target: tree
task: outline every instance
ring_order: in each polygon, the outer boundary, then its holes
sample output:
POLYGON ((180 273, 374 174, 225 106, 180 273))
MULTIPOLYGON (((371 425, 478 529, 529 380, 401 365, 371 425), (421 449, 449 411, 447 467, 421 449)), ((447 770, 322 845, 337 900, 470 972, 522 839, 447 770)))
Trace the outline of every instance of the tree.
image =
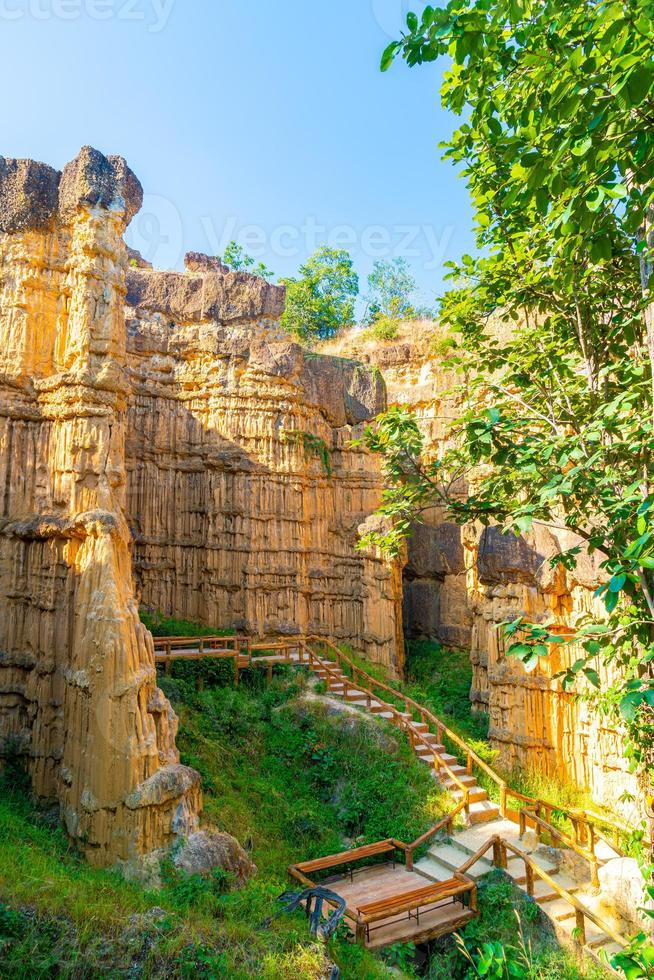
POLYGON ((348 251, 323 246, 299 268, 299 277, 281 280, 287 289, 286 308, 281 324, 289 331, 305 341, 330 338, 340 330, 351 325, 354 319, 355 302, 359 291, 359 280, 348 251))
POLYGON ((368 277, 368 318, 370 322, 381 319, 393 320, 397 321, 412 318, 415 314, 415 310, 411 303, 411 298, 416 289, 416 282, 409 270, 406 260, 400 257, 386 262, 379 260, 374 263, 373 270, 368 277))
POLYGON ((222 260, 228 267, 234 271, 240 271, 248 273, 270 281, 274 278, 274 273, 262 262, 257 262, 252 256, 245 252, 244 248, 235 241, 231 241, 226 248, 222 260))
MULTIPOLYGON (((400 53, 410 66, 450 57, 441 90, 443 105, 466 119, 445 146, 445 156, 461 166, 475 206, 478 258, 466 256, 450 270, 455 287, 441 300, 441 317, 459 331, 460 344, 452 363, 468 378, 460 393, 465 405, 453 433, 455 448, 437 460, 425 461, 417 420, 401 409, 388 414, 367 437, 370 446, 383 453, 390 486, 382 508, 394 527, 376 542, 396 551, 422 510, 440 500, 458 521, 496 522, 520 535, 537 522, 568 528, 602 558, 607 581, 599 591, 607 609, 604 623, 589 622, 571 638, 584 652, 561 680, 568 688, 581 676, 593 687, 600 685, 598 663, 619 666, 620 680, 599 692, 606 711, 619 711, 630 736, 629 755, 651 781, 654 761, 654 357, 654 302, 652 290, 654 179, 654 8, 641 0, 537 0, 453 0, 445 7, 407 15, 408 33, 388 47, 381 62, 385 70, 400 53), (450 488, 474 474, 474 489, 467 500, 457 500, 450 488)), ((514 642, 508 651, 531 669, 562 639, 535 624, 517 622, 506 627, 514 642)), ((577 545, 552 560, 572 568, 580 551, 577 545)))

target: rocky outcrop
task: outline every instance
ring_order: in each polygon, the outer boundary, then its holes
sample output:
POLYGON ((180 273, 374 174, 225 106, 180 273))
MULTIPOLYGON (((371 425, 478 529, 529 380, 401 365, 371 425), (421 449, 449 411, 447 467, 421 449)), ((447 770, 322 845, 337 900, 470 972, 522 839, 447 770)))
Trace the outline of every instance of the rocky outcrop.
POLYGON ((257 873, 257 869, 237 840, 227 833, 211 830, 204 830, 193 834, 174 852, 173 863, 177 869, 191 875, 204 875, 219 868, 233 877, 235 887, 242 887, 253 876, 257 873))
MULTIPOLYGON (((472 705, 490 716, 490 739, 498 751, 498 764, 506 768, 529 767, 588 789, 597 801, 621 812, 627 819, 641 819, 642 794, 624 756, 623 736, 586 696, 593 692, 564 692, 555 675, 576 661, 582 653, 573 647, 558 647, 532 673, 507 655, 500 625, 522 616, 532 621, 545 623, 555 631, 565 632, 591 617, 602 619, 603 606, 593 594, 603 578, 598 562, 583 551, 573 573, 550 565, 550 557, 578 543, 568 532, 541 527, 523 538, 502 534, 498 528, 459 527, 448 522, 438 509, 428 512, 409 543, 408 561, 404 571, 404 622, 409 638, 433 638, 448 646, 470 649, 473 667, 472 705)), ((389 403, 412 407, 420 420, 429 454, 438 455, 448 443, 450 421, 457 418, 458 407, 452 389, 457 380, 441 366, 448 350, 448 339, 434 323, 405 324, 397 341, 380 345, 358 333, 326 346, 327 351, 350 355, 382 371, 388 388, 389 403)), ((604 686, 614 680, 604 671, 604 686)))
POLYGON ((228 625, 258 637, 317 633, 351 644, 396 673, 402 669, 401 573, 377 556, 357 553, 358 529, 380 500, 381 482, 377 460, 351 442, 362 435, 364 424, 385 407, 385 388, 380 374, 343 358, 308 354, 282 332, 278 324, 284 302, 284 289, 242 273, 230 272, 206 257, 188 255, 186 273, 163 273, 131 268, 128 275, 128 369, 131 388, 127 428, 128 512, 134 540, 134 568, 142 603, 169 615, 214 625, 228 625))
POLYGON ((37 796, 59 800, 66 828, 94 865, 138 861, 147 851, 169 845, 177 835, 195 832, 201 804, 198 773, 181 765, 175 746, 176 716, 156 684, 152 640, 140 622, 132 584, 129 529, 125 516, 125 430, 128 390, 126 369, 124 304, 127 255, 122 236, 127 222, 141 204, 140 184, 122 159, 85 148, 62 174, 30 161, 0 160, 0 674, 0 752, 25 756, 37 796))
POLYGON ((382 484, 377 461, 351 441, 385 404, 385 387, 378 373, 341 359, 309 355, 279 330, 285 290, 247 274, 231 272, 216 258, 189 253, 185 272, 156 273, 123 243, 124 228, 141 206, 142 189, 124 160, 86 147, 62 172, 32 161, 0 159, 0 757, 13 753, 26 759, 36 795, 58 801, 68 832, 94 864, 132 863, 196 833, 201 802, 198 774, 181 764, 175 746, 177 719, 156 683, 152 637, 140 623, 133 571, 141 600, 164 613, 251 632, 256 637, 316 632, 351 643, 397 673, 402 669, 401 573, 377 555, 356 552, 357 530, 378 504, 382 484))

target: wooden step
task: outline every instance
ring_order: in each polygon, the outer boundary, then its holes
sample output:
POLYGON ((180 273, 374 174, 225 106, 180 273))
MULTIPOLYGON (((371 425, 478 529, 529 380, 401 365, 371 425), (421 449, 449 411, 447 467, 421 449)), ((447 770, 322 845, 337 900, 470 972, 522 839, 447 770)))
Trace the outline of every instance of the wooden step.
MULTIPOLYGON (((478 785, 476 778, 474 776, 468 775, 465 771, 462 773, 455 773, 459 781, 465 786, 469 787, 478 785)), ((448 789, 459 789, 458 785, 451 779, 449 775, 445 770, 441 769, 439 772, 439 777, 442 781, 444 786, 448 789)))

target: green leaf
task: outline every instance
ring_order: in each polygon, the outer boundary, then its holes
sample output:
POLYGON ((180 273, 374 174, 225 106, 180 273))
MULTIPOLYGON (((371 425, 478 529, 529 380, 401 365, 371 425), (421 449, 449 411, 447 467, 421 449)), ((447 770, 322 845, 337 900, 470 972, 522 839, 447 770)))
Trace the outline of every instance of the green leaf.
POLYGON ((418 20, 417 15, 413 12, 408 12, 406 19, 407 25, 410 31, 413 32, 417 31, 418 27, 418 20))
POLYGON ((383 53, 381 60, 381 71, 384 72, 388 70, 394 59, 396 53, 401 46, 400 42, 396 41, 392 41, 387 47, 383 53))
POLYGON ((616 575, 612 577, 609 583, 609 590, 614 593, 619 593, 623 588, 627 580, 627 575, 623 573, 622 574, 616 575))

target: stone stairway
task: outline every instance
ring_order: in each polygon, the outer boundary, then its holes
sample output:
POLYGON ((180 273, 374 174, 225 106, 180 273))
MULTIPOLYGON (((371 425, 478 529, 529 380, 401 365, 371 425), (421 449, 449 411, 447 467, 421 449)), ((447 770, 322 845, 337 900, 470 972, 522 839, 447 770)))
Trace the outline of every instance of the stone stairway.
POLYGON ((437 736, 431 733, 427 724, 415 722, 410 714, 401 712, 394 706, 376 697, 371 697, 368 691, 358 686, 337 666, 330 660, 315 657, 313 671, 326 685, 330 693, 357 707, 367 710, 376 717, 392 722, 397 722, 398 717, 410 721, 414 730, 420 734, 420 740, 413 746, 417 758, 430 766, 434 777, 459 802, 464 794, 445 769, 437 769, 439 758, 470 792, 469 823, 474 825, 497 820, 500 815, 499 807, 488 798, 488 794, 478 783, 476 777, 460 764, 457 758, 448 752, 445 746, 439 743, 437 736))
MULTIPOLYGON (((510 820, 498 819, 487 827, 473 827, 432 843, 426 855, 415 863, 415 868, 434 881, 446 880, 483 846, 490 836, 497 836, 519 848, 524 850, 518 826, 510 820)), ((543 913, 547 916, 560 940, 570 943, 577 924, 575 908, 542 879, 536 878, 534 884, 534 898, 543 913)), ((599 910, 600 897, 587 891, 563 868, 553 849, 539 846, 528 856, 563 889, 576 897, 592 912, 603 918, 606 913, 599 910)), ((584 951, 606 968, 611 957, 621 951, 622 947, 591 921, 587 920, 585 925, 586 939, 584 951)), ((521 858, 509 852, 506 872, 522 890, 526 890, 525 866, 521 858)), ((490 852, 465 872, 477 881, 493 869, 490 852)), ((615 923, 616 930, 620 931, 620 923, 615 923)))
MULTIPOLYGON (((525 851, 518 824, 501 817, 500 810, 477 781, 430 731, 428 724, 415 722, 411 716, 359 686, 331 661, 314 656, 313 671, 325 684, 330 694, 381 719, 397 723, 399 718, 410 720, 414 729, 420 732, 421 740, 413 747, 417 757, 432 767, 433 776, 459 801, 464 795, 444 769, 438 772, 434 758, 437 754, 470 792, 470 811, 467 829, 448 837, 433 841, 425 856, 415 863, 415 869, 434 881, 446 881, 493 837, 498 837, 521 850, 525 851)), ((572 943, 577 925, 576 909, 545 881, 535 876, 533 899, 550 921, 559 940, 572 943)), ((527 855, 561 888, 573 896, 577 896, 585 907, 602 919, 604 915, 599 909, 600 897, 586 890, 564 869, 555 849, 539 846, 527 855)), ((585 922, 586 941, 582 950, 611 972, 608 960, 623 948, 609 935, 587 918, 585 922)), ((520 888, 526 892, 526 870, 522 858, 508 851, 506 872, 520 888)), ((476 880, 493 870, 491 850, 465 873, 476 880)), ((618 856, 608 848, 603 860, 618 856)), ((622 932, 621 923, 609 923, 618 933, 622 932)))

